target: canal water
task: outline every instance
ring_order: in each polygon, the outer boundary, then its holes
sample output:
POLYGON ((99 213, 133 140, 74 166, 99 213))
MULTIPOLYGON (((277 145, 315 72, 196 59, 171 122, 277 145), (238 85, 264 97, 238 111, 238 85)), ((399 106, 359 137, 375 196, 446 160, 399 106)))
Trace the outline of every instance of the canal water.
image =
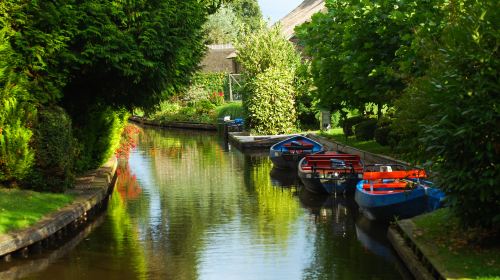
POLYGON ((228 145, 216 134, 186 131, 143 128, 138 137, 138 147, 131 153, 129 161, 120 163, 118 181, 106 212, 83 231, 63 246, 34 256, 28 260, 17 260, 10 264, 0 266, 1 279, 146 279, 219 279, 408 279, 409 274, 394 253, 385 237, 386 226, 371 223, 360 215, 352 198, 315 196, 302 189, 294 173, 275 170, 266 154, 244 154, 228 145))

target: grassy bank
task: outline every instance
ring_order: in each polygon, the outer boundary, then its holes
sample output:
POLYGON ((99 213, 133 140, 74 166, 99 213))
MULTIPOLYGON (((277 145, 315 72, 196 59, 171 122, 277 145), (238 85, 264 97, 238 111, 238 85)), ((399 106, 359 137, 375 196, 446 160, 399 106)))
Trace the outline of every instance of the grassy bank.
POLYGON ((11 189, 4 189, 0 188, 0 234, 13 230, 27 227, 39 221, 42 217, 67 205, 74 200, 74 196, 63 194, 41 193, 30 191, 11 189))
POLYGON ((362 141, 358 140, 353 136, 346 137, 343 132, 342 128, 336 128, 326 131, 321 131, 320 135, 327 138, 344 144, 353 147, 366 151, 373 153, 385 155, 393 157, 399 157, 390 147, 386 146, 382 146, 374 140, 362 141))
POLYGON ((498 238, 498 233, 475 229, 464 229, 459 226, 457 219, 450 214, 449 209, 446 208, 412 219, 417 227, 414 233, 418 245, 424 248, 426 256, 432 259, 435 263, 439 265, 439 269, 444 272, 447 278, 488 279, 500 279, 500 238, 498 238))
POLYGON ((163 102, 159 107, 157 111, 146 117, 150 120, 172 122, 187 122, 200 123, 217 124, 218 119, 229 115, 232 119, 244 117, 243 116, 242 102, 229 102, 216 106, 208 102, 200 102, 188 105, 178 102, 163 102))

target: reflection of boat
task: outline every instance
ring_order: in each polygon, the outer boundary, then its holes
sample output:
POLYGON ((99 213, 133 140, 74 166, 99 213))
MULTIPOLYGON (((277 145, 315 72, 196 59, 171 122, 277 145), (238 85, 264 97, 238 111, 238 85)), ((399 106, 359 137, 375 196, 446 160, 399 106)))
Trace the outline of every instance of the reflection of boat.
POLYGON ((414 279, 406 267, 406 265, 397 257, 396 253, 392 248, 392 246, 386 236, 387 234, 388 224, 371 221, 361 214, 357 219, 355 225, 356 235, 358 240, 362 245, 365 248, 374 254, 381 257, 387 261, 394 264, 396 268, 404 279, 414 279))
POLYGON ((303 136, 297 135, 279 142, 273 145, 270 149, 270 158, 273 162, 274 166, 280 168, 285 168, 296 169, 299 161, 301 159, 308 154, 319 152, 323 150, 323 146, 319 143, 313 140, 303 136))
POLYGON ((375 222, 368 220, 365 216, 360 216, 357 220, 355 225, 356 229, 356 234, 358 239, 364 247, 373 253, 391 262, 393 262, 397 259, 394 254, 391 248, 392 248, 389 242, 386 237, 387 230, 388 224, 375 223, 375 222))
POLYGON ((377 170, 379 171, 368 171, 363 173, 363 180, 358 183, 356 189, 355 199, 363 213, 370 219, 383 220, 389 220, 395 217, 402 218, 407 218, 415 216, 427 211, 432 211, 439 207, 444 196, 442 192, 437 189, 431 187, 431 182, 421 180, 426 177, 425 171, 416 169, 412 170, 405 170, 405 168, 399 165, 376 165, 367 169, 377 170))
POLYGON ((303 207, 309 210, 314 216, 316 221, 320 220, 321 221, 327 220, 331 222, 334 230, 335 235, 344 235, 348 229, 353 227, 355 217, 358 216, 357 207, 352 197, 338 196, 325 196, 316 194, 303 190, 299 194, 299 199, 303 207))
POLYGON ((308 155, 299 162, 298 169, 298 174, 306 189, 312 192, 320 194, 345 193, 351 193, 354 191, 356 184, 360 179, 363 169, 363 163, 358 155, 342 154, 331 152, 324 152, 308 155))
POLYGON ((297 175, 296 172, 291 172, 288 170, 281 169, 274 167, 273 167, 270 173, 271 181, 272 184, 276 186, 288 187, 289 186, 295 186, 299 185, 299 180, 297 175))

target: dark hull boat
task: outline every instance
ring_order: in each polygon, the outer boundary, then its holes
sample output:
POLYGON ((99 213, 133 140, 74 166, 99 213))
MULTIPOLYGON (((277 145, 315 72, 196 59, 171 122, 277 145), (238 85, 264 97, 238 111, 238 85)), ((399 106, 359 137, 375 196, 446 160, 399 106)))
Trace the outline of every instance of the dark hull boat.
POLYGON ((323 146, 319 143, 313 140, 303 136, 298 135, 287 139, 277 143, 270 148, 270 157, 275 167, 279 168, 296 169, 299 161, 306 155, 323 151, 323 146))
POLYGON ((357 183, 361 178, 363 170, 363 164, 359 156, 347 154, 341 154, 333 152, 325 152, 308 155, 299 162, 298 171, 299 177, 307 190, 314 193, 321 194, 348 193, 353 193, 357 183))
POLYGON ((363 175, 363 180, 358 183, 356 187, 355 200, 366 217, 372 220, 389 221, 395 218, 403 219, 419 215, 425 212, 432 211, 442 206, 442 202, 444 198, 444 194, 438 189, 431 187, 431 183, 427 181, 423 181, 426 175, 423 170, 403 170, 393 171, 389 166, 383 166, 384 171, 374 172, 365 172, 363 175))

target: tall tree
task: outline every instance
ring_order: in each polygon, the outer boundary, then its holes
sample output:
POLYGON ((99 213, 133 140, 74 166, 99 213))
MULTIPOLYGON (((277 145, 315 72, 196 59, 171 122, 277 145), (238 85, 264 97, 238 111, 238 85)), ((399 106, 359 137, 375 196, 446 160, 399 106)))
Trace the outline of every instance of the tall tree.
POLYGON ((262 13, 259 5, 257 0, 231 0, 230 5, 236 13, 237 16, 244 24, 250 30, 258 30, 260 26, 260 22, 262 21, 262 13))
POLYGON ((424 0, 422 4, 416 1, 403 2, 395 0, 360 1, 332 0, 325 2, 329 12, 315 15, 312 21, 298 28, 297 35, 305 46, 306 53, 312 57, 312 72, 318 91, 318 96, 323 106, 334 110, 346 107, 364 110, 365 104, 372 103, 379 105, 379 116, 382 105, 392 105, 395 99, 399 97, 405 86, 405 77, 400 71, 402 61, 399 55, 399 51, 411 49, 413 29, 421 22, 414 10, 428 8, 432 10, 432 4, 424 0))
POLYGON ((221 44, 235 42, 235 41, 243 26, 243 24, 240 18, 239 19, 231 6, 223 6, 214 14, 210 15, 204 27, 207 35, 209 44, 221 44))

